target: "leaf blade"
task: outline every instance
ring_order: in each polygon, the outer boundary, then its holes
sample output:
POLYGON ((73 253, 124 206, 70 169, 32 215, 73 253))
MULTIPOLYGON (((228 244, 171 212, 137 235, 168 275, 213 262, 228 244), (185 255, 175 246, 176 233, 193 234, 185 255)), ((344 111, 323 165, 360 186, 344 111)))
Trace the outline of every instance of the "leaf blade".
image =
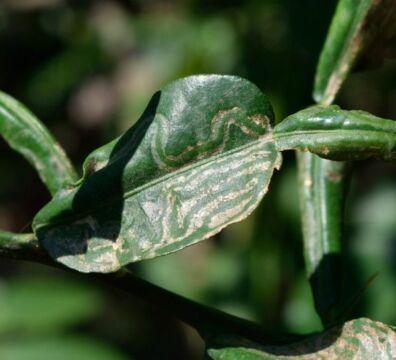
POLYGON ((77 175, 63 150, 40 121, 24 106, 7 94, 0 92, 0 133, 11 147, 23 155, 30 164, 34 166, 42 180, 52 194, 77 180, 77 175))
MULTIPOLYGON (((324 325, 331 324, 337 316, 337 303, 341 304, 338 294, 340 285, 338 279, 342 231, 341 226, 342 210, 344 206, 344 192, 348 169, 350 164, 335 163, 322 159, 311 153, 298 153, 297 157, 300 180, 300 195, 302 207, 302 218, 303 222, 305 255, 307 270, 310 279, 315 301, 315 305, 324 325), (331 296, 323 296, 329 292, 334 294, 331 296), (328 307, 332 301, 334 306, 328 307)), ((314 99, 322 105, 330 105, 339 91, 343 83, 353 68, 375 67, 381 64, 384 58, 392 56, 396 35, 396 8, 394 0, 339 0, 317 67, 313 95, 314 99)))
MULTIPOLYGON (((396 17, 396 6, 392 0, 340 0, 338 4, 318 63, 315 80, 313 96, 316 102, 328 105, 332 103, 342 84, 360 57, 360 59, 372 61, 370 58, 374 58, 370 53, 372 48, 378 50, 374 53, 377 55, 382 52, 381 56, 385 56, 386 49, 379 51, 378 46, 385 48, 393 45, 396 32, 396 28, 394 25, 396 17)), ((378 57, 374 60, 378 62, 378 57)))
POLYGON ((97 150, 87 158, 84 167, 84 179, 73 190, 59 193, 56 198, 41 211, 34 220, 34 229, 39 239, 51 256, 70 267, 86 272, 111 272, 128 263, 173 252, 213 235, 230 223, 241 220, 255 208, 265 193, 273 170, 280 166, 280 155, 275 149, 270 131, 270 123, 273 116, 272 109, 267 99, 253 84, 237 77, 212 75, 191 77, 179 80, 169 85, 153 98, 139 122, 120 138, 97 150))
POLYGON ((311 336, 301 341, 289 345, 281 346, 263 346, 243 343, 234 346, 214 348, 209 348, 208 352, 213 360, 244 360, 299 359, 303 360, 314 359, 357 359, 371 359, 375 358, 388 359, 393 359, 396 355, 396 334, 390 327, 382 323, 365 318, 358 318, 360 319, 351 320, 340 326, 336 326, 322 333, 311 336))
POLYGON ((342 277, 341 245, 342 227, 342 210, 344 205, 345 181, 348 172, 348 168, 345 162, 330 161, 319 157, 311 153, 297 152, 298 166, 299 194, 301 201, 300 207, 303 215, 304 255, 306 274, 311 286, 315 308, 325 327, 334 323, 334 319, 338 319, 341 305, 340 277, 342 277))
POLYGON ((345 111, 334 105, 329 107, 315 106, 305 109, 290 116, 274 128, 274 136, 278 150, 296 149, 303 151, 309 151, 329 160, 357 160, 375 156, 391 161, 396 160, 396 121, 383 119, 363 111, 345 111))

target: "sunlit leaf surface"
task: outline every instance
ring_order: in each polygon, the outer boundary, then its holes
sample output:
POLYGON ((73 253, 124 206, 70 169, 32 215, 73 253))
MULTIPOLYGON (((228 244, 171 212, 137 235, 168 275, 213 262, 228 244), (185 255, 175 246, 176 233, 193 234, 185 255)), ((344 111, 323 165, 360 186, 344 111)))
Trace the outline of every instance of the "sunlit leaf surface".
POLYGON ((11 97, 5 94, 0 92, 0 133, 12 148, 20 153, 33 165, 38 172, 42 180, 52 194, 61 189, 66 185, 73 183, 77 178, 73 168, 63 150, 37 118, 20 103, 11 97))
POLYGON ((274 128, 274 136, 279 150, 294 149, 312 152, 322 157, 334 160, 346 160, 363 159, 373 156, 395 161, 396 157, 396 121, 383 119, 363 111, 345 111, 334 105, 329 107, 315 106, 308 108, 290 116, 274 128))

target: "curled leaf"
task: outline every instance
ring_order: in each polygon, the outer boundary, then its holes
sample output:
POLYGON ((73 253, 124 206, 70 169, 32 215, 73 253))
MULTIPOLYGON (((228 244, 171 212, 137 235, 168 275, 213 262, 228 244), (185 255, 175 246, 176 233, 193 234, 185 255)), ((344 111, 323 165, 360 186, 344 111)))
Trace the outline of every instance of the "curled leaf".
POLYGON ((363 111, 345 111, 334 105, 329 107, 315 106, 303 110, 288 117, 274 128, 274 136, 278 150, 282 151, 292 149, 311 152, 325 158, 333 160, 355 160, 368 158, 373 156, 392 161, 396 160, 396 121, 383 119, 363 111))

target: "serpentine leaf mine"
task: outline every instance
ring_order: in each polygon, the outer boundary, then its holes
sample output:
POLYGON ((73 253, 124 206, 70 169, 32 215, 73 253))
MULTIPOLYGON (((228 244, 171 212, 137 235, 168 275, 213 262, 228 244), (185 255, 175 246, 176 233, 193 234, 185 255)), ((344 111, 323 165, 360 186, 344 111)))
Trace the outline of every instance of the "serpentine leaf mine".
POLYGON ((65 265, 83 272, 112 272, 129 263, 171 253, 214 235, 229 224, 243 219, 253 211, 265 194, 273 171, 280 166, 281 155, 275 148, 271 133, 273 113, 270 103, 257 87, 246 80, 231 76, 206 75, 189 77, 175 81, 153 96, 147 108, 137 123, 122 136, 89 155, 84 164, 84 176, 74 188, 59 192, 53 200, 43 208, 35 218, 33 226, 38 239, 52 257, 65 265))

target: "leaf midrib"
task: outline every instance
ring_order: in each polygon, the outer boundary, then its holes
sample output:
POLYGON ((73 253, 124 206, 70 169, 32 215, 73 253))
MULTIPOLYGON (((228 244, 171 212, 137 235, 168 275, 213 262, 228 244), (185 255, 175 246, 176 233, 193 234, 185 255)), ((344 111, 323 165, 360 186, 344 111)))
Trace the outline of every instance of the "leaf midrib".
MULTIPOLYGON (((260 143, 267 143, 274 142, 272 129, 270 132, 264 135, 259 138, 237 148, 223 152, 220 154, 183 166, 180 168, 142 185, 132 190, 125 192, 122 197, 123 200, 133 196, 138 193, 143 191, 150 187, 161 183, 180 175, 197 167, 216 162, 217 160, 257 145, 260 143)), ((80 218, 88 216, 92 211, 92 209, 86 209, 88 211, 80 212, 74 216, 63 218, 58 221, 44 223, 36 225, 34 231, 37 232, 40 228, 49 226, 50 227, 69 222, 73 222, 80 218)), ((94 212, 98 211, 105 207, 109 206, 116 200, 112 198, 104 202, 100 206, 93 208, 94 212)), ((274 151, 279 153, 275 148, 274 151)))
MULTIPOLYGON (((294 130, 285 132, 276 132, 276 128, 273 134, 275 142, 279 139, 284 139, 302 136, 303 135, 317 135, 324 134, 329 135, 329 133, 337 132, 350 134, 352 132, 356 133, 357 135, 362 134, 370 134, 372 137, 372 134, 376 134, 380 135, 385 134, 396 137, 396 130, 391 132, 379 129, 380 130, 372 130, 350 129, 337 129, 315 130, 297 130, 299 131, 294 130)), ((396 127, 396 121, 395 124, 396 127)))

